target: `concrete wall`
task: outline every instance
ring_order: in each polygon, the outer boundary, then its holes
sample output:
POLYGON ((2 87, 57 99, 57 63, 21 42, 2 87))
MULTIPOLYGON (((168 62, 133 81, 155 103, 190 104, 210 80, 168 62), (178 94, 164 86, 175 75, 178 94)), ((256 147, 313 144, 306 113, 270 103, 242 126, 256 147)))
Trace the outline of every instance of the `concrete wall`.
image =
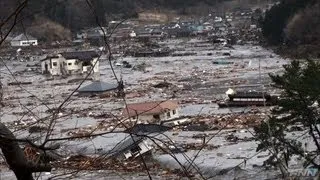
POLYGON ((77 59, 67 59, 69 60, 64 60, 64 63, 63 61, 65 71, 69 74, 81 73, 82 71, 82 61, 78 61, 77 59))
POLYGON ((52 68, 51 71, 51 75, 60 75, 62 74, 62 70, 61 72, 63 65, 63 58, 59 57, 61 58, 55 58, 51 59, 52 68))
MULTIPOLYGON (((175 114, 173 110, 172 110, 165 113, 161 113, 159 114, 160 118, 160 121, 164 121, 172 119, 179 118, 179 112, 177 108, 175 111, 175 114)), ((155 119, 153 115, 139 115, 138 117, 138 121, 143 122, 141 123, 150 122, 159 122, 159 121, 155 119)))
MULTIPOLYGON (((85 73, 89 72, 92 66, 83 66, 83 61, 80 61, 76 59, 69 59, 67 60, 60 55, 59 54, 59 58, 51 58, 51 62, 50 63, 50 59, 42 61, 41 63, 42 73, 46 72, 45 71, 45 64, 48 64, 48 70, 51 75, 62 75, 63 73, 72 74, 76 74, 85 73)), ((96 65, 93 70, 94 75, 97 74, 99 74, 99 63, 98 58, 94 58, 91 63, 92 64, 96 63, 97 61, 96 65)))
MULTIPOLYGON (((93 73, 98 73, 99 71, 99 63, 98 58, 94 58, 91 63, 93 66, 96 62, 96 64, 93 70, 93 73)), ((91 66, 83 66, 83 73, 91 72, 90 71, 91 66)))
POLYGON ((61 57, 57 58, 53 58, 42 61, 41 64, 42 73, 45 73, 45 66, 47 63, 48 70, 51 75, 62 75, 62 71, 61 71, 63 67, 63 60, 65 60, 61 57))
POLYGON ((43 74, 47 73, 45 72, 46 70, 45 66, 47 63, 48 69, 48 73, 49 71, 49 67, 50 69, 49 65, 50 61, 48 58, 47 60, 41 61, 41 70, 42 74, 43 74))
POLYGON ((11 41, 10 44, 11 42, 11 46, 16 47, 16 46, 20 46, 20 41, 11 41))
POLYGON ((151 147, 147 144, 147 141, 143 141, 139 143, 138 146, 139 146, 141 150, 140 149, 140 153, 134 154, 132 154, 131 150, 128 150, 124 152, 124 156, 126 160, 127 159, 134 156, 134 157, 138 157, 138 156, 147 152, 151 150, 153 148, 151 147))

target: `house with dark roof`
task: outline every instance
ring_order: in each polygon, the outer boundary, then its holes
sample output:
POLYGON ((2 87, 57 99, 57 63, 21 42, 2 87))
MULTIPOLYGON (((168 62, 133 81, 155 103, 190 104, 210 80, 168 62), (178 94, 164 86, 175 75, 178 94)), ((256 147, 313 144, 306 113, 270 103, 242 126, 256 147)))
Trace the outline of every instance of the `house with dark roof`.
POLYGON ((82 74, 89 73, 92 69, 92 73, 99 73, 99 63, 98 58, 99 54, 95 51, 79 51, 75 52, 65 52, 54 55, 49 55, 44 59, 41 60, 42 74, 58 75, 82 74))
POLYGON ((179 118, 179 115, 178 110, 179 106, 177 102, 172 100, 168 100, 164 101, 159 101, 147 102, 128 104, 127 105, 123 110, 122 115, 127 118, 129 117, 133 119, 143 123, 148 122, 146 123, 155 122, 162 122, 174 119, 179 118))
POLYGON ((94 81, 88 84, 85 84, 78 89, 77 92, 82 95, 89 95, 100 94, 112 91, 114 91, 118 89, 118 85, 116 84, 107 83, 102 81, 94 81))
POLYGON ((22 33, 22 34, 19 35, 13 38, 10 43, 12 44, 10 45, 14 47, 29 46, 37 46, 38 44, 38 40, 35 38, 27 34, 22 33))

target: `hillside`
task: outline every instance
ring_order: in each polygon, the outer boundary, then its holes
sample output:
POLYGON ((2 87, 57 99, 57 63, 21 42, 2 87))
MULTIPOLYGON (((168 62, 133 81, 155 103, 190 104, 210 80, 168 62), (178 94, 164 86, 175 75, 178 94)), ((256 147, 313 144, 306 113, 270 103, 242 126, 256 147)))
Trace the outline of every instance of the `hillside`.
MULTIPOLYGON (((219 7, 221 3, 227 2, 230 7, 235 7, 244 6, 250 4, 255 4, 263 2, 270 2, 273 0, 95 0, 91 2, 96 14, 99 18, 100 24, 105 24, 107 20, 120 19, 124 17, 134 17, 137 13, 137 12, 154 10, 159 11, 174 11, 178 14, 188 14, 193 15, 207 13, 211 7, 219 7)), ((70 0, 66 1, 60 0, 29 0, 27 7, 23 11, 23 15, 26 17, 23 22, 25 26, 30 26, 36 17, 46 18, 67 28, 73 31, 96 25, 96 21, 85 0, 70 0)), ((0 20, 5 19, 11 11, 12 12, 18 6, 19 0, 0 0, 0 20)))
POLYGON ((262 27, 263 33, 269 45, 273 45, 278 47, 279 53, 290 56, 296 58, 304 58, 308 57, 313 58, 320 58, 319 49, 320 33, 320 10, 320 0, 283 0, 279 4, 274 6, 268 11, 266 13, 265 17, 262 22, 262 27))

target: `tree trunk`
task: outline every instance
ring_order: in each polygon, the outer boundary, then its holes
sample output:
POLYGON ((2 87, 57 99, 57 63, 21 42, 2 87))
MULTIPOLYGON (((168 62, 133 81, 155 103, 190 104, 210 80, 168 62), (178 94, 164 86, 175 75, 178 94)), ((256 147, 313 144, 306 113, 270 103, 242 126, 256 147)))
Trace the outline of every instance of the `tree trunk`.
POLYGON ((6 160, 6 161, 10 168, 15 174, 18 180, 33 180, 32 172, 50 172, 52 167, 48 164, 34 164, 34 163, 27 160, 22 149, 20 147, 18 143, 18 141, 13 140, 16 139, 12 132, 2 123, 0 121, 0 147, 6 160))

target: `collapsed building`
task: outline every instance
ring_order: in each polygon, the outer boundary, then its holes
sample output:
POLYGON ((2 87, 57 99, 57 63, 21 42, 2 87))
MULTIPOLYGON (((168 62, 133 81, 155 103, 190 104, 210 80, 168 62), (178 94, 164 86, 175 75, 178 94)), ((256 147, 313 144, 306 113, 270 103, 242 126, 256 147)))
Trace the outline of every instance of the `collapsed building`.
POLYGON ((147 102, 128 104, 123 110, 123 116, 132 118, 141 122, 157 122, 161 123, 161 122, 177 118, 179 118, 179 114, 178 109, 179 107, 177 102, 175 101, 170 100, 166 101, 159 101, 147 102))
POLYGON ((53 76, 62 75, 78 74, 89 73, 92 69, 92 73, 97 73, 99 72, 99 68, 98 53, 95 51, 79 51, 77 52, 64 52, 59 54, 53 55, 49 55, 44 59, 41 60, 41 70, 42 74, 49 74, 53 76))

